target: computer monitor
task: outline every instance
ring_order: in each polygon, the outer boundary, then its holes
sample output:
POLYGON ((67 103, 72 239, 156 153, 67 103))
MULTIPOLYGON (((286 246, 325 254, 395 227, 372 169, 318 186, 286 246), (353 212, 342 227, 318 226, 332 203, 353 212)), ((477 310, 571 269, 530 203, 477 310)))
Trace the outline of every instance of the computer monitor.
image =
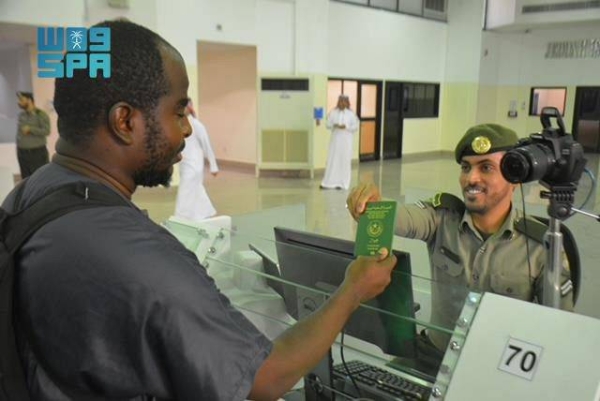
MULTIPOLYGON (((284 288, 284 299, 288 313, 298 320, 316 309, 328 297, 317 292, 304 289, 300 286, 312 288, 331 293, 341 284, 344 279, 347 266, 354 258, 354 242, 275 226, 276 247, 282 279, 301 286, 286 284, 284 288)), ((351 317, 345 327, 345 332, 350 335, 376 345, 387 354, 405 358, 416 358, 416 325, 414 321, 414 307, 411 277, 410 255, 404 252, 393 250, 398 262, 392 274, 391 282, 384 292, 366 304, 390 313, 381 312, 361 306, 351 317), (408 318, 397 318, 398 315, 408 318)))
MULTIPOLYGON (((248 247, 262 258, 263 264, 263 271, 270 276, 280 278, 280 270, 278 264, 263 250, 254 244, 250 243, 248 247)), ((284 297, 284 284, 280 281, 274 280, 266 277, 266 284, 278 293, 282 297, 284 297)))

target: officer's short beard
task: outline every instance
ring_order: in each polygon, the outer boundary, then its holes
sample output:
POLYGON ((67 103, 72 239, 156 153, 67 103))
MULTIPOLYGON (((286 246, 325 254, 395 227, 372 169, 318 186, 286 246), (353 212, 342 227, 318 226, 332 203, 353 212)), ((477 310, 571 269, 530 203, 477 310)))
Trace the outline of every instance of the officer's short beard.
POLYGON ((466 203, 465 205, 468 212, 472 214, 478 214, 483 215, 487 213, 488 209, 485 205, 474 207, 468 207, 470 206, 466 203))

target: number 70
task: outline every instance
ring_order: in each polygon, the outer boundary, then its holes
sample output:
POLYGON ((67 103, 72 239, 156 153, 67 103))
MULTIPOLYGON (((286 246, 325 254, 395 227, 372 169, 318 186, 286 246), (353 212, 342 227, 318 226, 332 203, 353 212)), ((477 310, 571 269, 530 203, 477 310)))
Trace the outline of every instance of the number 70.
MULTIPOLYGON (((529 350, 524 352, 522 348, 509 343, 508 348, 513 351, 504 364, 509 367, 514 358, 519 356, 521 353, 519 366, 522 371, 526 372, 530 372, 536 364, 537 359, 537 355, 533 352, 529 350)), ((519 359, 517 357, 517 362, 519 359)))

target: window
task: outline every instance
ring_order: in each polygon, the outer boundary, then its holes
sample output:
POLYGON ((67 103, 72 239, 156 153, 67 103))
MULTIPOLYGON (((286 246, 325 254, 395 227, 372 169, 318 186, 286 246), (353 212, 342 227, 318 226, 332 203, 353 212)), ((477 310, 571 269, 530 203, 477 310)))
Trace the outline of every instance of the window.
POLYGON ((445 0, 425 0, 425 8, 427 9, 436 11, 441 12, 445 12, 446 4, 445 5, 445 0))
POLYGON ((531 88, 530 107, 530 116, 539 116, 544 107, 553 107, 557 108, 562 116, 564 116, 564 112, 566 101, 566 88, 562 87, 562 88, 531 88))
POLYGON ((438 117, 439 107, 439 84, 417 83, 404 83, 403 104, 403 114, 404 118, 425 118, 438 117))
POLYGON ((405 14, 420 16, 429 19, 443 21, 447 20, 447 0, 330 0, 333 1, 356 5, 405 14))

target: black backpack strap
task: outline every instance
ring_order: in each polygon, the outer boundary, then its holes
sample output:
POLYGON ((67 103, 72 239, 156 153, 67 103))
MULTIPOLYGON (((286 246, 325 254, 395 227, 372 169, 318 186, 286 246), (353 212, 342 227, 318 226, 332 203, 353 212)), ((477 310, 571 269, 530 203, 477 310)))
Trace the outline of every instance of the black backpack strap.
POLYGON ((26 183, 28 179, 29 178, 26 178, 20 182, 15 189, 15 193, 14 202, 15 207, 18 207, 24 191, 26 183))
MULTIPOLYGON (((132 206, 129 202, 117 193, 101 184, 80 182, 62 186, 42 197, 26 208, 12 214, 2 213, 0 219, 0 247, 6 247, 0 254, 0 324, 0 377, 0 400, 11 399, 22 401, 30 400, 26 386, 14 336, 13 317, 13 296, 15 267, 12 259, 20 247, 40 228, 47 223, 66 214, 77 210, 105 206, 132 206)), ((93 398, 80 396, 78 392, 67 388, 55 382, 58 387, 73 399, 85 400, 93 398)), ((21 183, 16 190, 14 206, 17 207, 25 185, 21 183)), ((26 336, 35 348, 32 335, 27 328, 23 327, 26 336)))
POLYGON ((78 210, 103 206, 131 206, 121 195, 101 184, 79 182, 62 186, 41 198, 26 208, 12 215, 5 223, 4 232, 6 236, 3 240, 10 254, 13 255, 30 236, 45 224, 65 214, 78 210))

